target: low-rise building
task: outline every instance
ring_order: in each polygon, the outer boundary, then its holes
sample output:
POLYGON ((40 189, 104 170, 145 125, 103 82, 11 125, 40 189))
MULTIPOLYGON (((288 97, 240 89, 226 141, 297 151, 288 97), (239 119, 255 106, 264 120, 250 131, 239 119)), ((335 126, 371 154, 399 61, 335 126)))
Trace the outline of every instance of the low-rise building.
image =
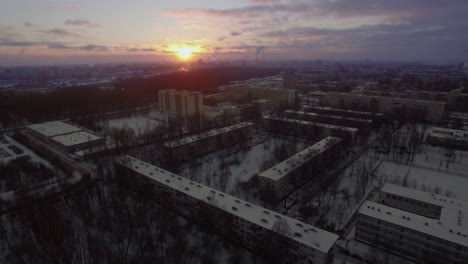
POLYGON ((188 160, 230 146, 243 142, 252 137, 253 129, 253 124, 249 122, 242 122, 230 126, 219 128, 209 130, 198 134, 186 136, 176 140, 171 140, 164 143, 164 146, 168 154, 175 160, 188 160))
POLYGON ((292 136, 307 138, 316 138, 321 139, 330 136, 339 137, 343 139, 345 145, 355 145, 358 128, 347 127, 301 120, 279 117, 264 116, 263 119, 263 125, 265 130, 271 132, 292 136))
POLYGON ((96 147, 100 147, 105 145, 105 139, 89 131, 87 131, 79 127, 60 121, 52 121, 49 122, 31 125, 27 127, 28 131, 35 136, 46 142, 53 144, 68 152, 75 152, 96 147))
POLYGON ((283 161, 258 175, 263 200, 270 202, 275 202, 281 199, 302 185, 306 182, 313 181, 319 182, 322 180, 317 177, 324 168, 326 168, 339 161, 342 139, 334 137, 328 137, 283 161))
POLYGON ((468 222, 466 217, 468 213, 468 204, 465 202, 392 184, 386 184, 379 193, 377 202, 367 201, 362 205, 358 212, 355 239, 388 250, 423 263, 430 261, 437 263, 465 263, 468 258, 468 222))
POLYGON ((290 110, 286 110, 284 113, 287 118, 296 119, 314 122, 324 123, 336 125, 340 126, 353 127, 358 128, 361 135, 368 135, 372 128, 372 120, 359 118, 334 115, 323 114, 311 112, 297 111, 290 110))
POLYGON ((432 127, 428 133, 427 142, 432 145, 445 147, 450 148, 464 149, 468 149, 468 131, 452 129, 439 127, 432 127))
POLYGON ((333 247, 339 236, 334 234, 272 211, 187 179, 128 156, 124 156, 115 160, 116 168, 116 173, 122 177, 129 177, 139 190, 145 186, 146 194, 163 206, 196 223, 264 257, 272 263, 299 264, 306 264, 313 263, 320 264, 331 263, 333 259, 333 247))
POLYGON ((203 95, 199 92, 182 91, 178 91, 174 89, 169 89, 165 90, 160 90, 158 98, 160 111, 168 113, 175 114, 182 117, 187 117, 197 115, 202 115, 204 111, 203 95))

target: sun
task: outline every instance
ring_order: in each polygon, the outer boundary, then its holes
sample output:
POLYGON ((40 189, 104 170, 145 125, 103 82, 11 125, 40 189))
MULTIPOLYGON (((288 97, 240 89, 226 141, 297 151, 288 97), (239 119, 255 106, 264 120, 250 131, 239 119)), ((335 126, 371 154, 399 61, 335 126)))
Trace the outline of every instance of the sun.
POLYGON ((195 50, 195 48, 186 46, 185 47, 181 47, 177 49, 177 55, 183 60, 188 60, 192 57, 193 53, 195 50))

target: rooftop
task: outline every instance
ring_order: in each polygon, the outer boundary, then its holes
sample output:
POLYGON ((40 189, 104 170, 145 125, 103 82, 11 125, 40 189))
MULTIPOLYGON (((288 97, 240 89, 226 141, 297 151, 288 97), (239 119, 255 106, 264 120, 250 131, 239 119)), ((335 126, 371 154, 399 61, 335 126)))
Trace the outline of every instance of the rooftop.
MULTIPOLYGON (((387 222, 423 233, 458 244, 465 246, 468 246, 468 229, 464 226, 453 225, 452 221, 447 222, 443 219, 439 220, 426 217, 377 203, 371 201, 367 201, 359 208, 359 214, 365 215, 387 222)), ((462 218, 467 216, 462 212, 460 210, 456 217, 462 218)))
POLYGON ((232 131, 238 129, 250 126, 253 126, 253 123, 247 122, 242 122, 229 126, 220 128, 212 129, 202 133, 197 134, 184 137, 176 140, 168 141, 164 143, 164 146, 172 148, 177 147, 191 143, 214 136, 232 131))
POLYGON ((444 138, 449 139, 455 139, 468 140, 468 131, 452 129, 448 128, 437 127, 433 127, 430 131, 430 135, 434 137, 444 138))
POLYGON ((340 138, 334 137, 328 137, 324 139, 300 152, 283 161, 279 163, 273 167, 259 174, 258 176, 268 178, 272 180, 276 181, 293 171, 322 153, 328 149, 332 146, 342 141, 340 138))
POLYGON ((275 120, 287 122, 292 123, 298 123, 303 125, 307 125, 320 127, 332 129, 341 130, 351 132, 356 132, 359 130, 356 128, 340 126, 329 124, 306 121, 294 119, 277 117, 265 116, 264 119, 275 120))
POLYGON ((61 121, 52 121, 50 122, 30 125, 29 128, 47 137, 51 137, 75 132, 83 130, 81 128, 71 125, 61 121))
POLYGON ((284 235, 300 243, 321 251, 326 253, 332 247, 339 237, 334 234, 320 229, 289 217, 247 202, 237 198, 179 176, 144 162, 128 156, 117 158, 116 163, 120 164, 134 171, 159 183, 186 194, 198 200, 202 201, 241 218, 264 228, 272 230, 274 224, 278 221, 286 221, 289 227, 289 231, 284 235))
POLYGON ((84 143, 98 140, 102 139, 102 138, 93 134, 89 133, 85 131, 78 131, 80 132, 68 133, 70 134, 59 135, 51 138, 55 141, 67 147, 77 145, 84 143))
POLYGON ((286 110, 285 113, 289 113, 302 115, 313 116, 317 116, 328 117, 334 119, 350 120, 353 121, 365 123, 372 123, 372 120, 368 119, 357 118, 351 117, 341 116, 335 115, 323 114, 312 112, 298 111, 290 110, 286 110))
POLYGON ((375 113, 363 111, 350 110, 337 108, 329 107, 308 106, 307 106, 303 107, 306 108, 308 108, 320 110, 329 111, 337 111, 345 113, 354 113, 363 115, 376 116, 383 116, 383 114, 381 113, 375 113))

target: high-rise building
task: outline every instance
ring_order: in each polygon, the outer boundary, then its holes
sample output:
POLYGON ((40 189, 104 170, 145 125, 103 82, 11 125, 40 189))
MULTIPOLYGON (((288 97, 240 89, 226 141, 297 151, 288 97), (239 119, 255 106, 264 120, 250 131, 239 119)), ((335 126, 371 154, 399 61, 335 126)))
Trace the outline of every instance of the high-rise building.
POLYGON ((204 111, 203 97, 202 93, 198 92, 180 91, 173 89, 169 89, 165 90, 159 90, 159 107, 162 112, 170 113, 178 115, 178 116, 187 117, 195 115, 202 115, 204 111))

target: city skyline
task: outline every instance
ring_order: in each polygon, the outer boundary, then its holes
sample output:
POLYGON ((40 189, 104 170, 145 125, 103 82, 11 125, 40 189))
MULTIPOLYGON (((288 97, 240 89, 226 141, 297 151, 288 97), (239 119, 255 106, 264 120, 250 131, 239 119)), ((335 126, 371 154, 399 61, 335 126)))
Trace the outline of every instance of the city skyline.
POLYGON ((468 31, 468 21, 464 12, 468 7, 468 2, 461 0, 447 2, 434 0, 392 1, 371 0, 341 1, 316 0, 312 1, 291 0, 195 1, 179 1, 167 2, 143 0, 130 2, 121 0, 92 2, 88 0, 72 1, 45 0, 40 2, 31 0, 21 0, 2 4, 2 19, 0 23, 0 65, 93 63, 114 62, 152 62, 178 60, 198 60, 211 61, 231 59, 236 60, 311 60, 315 59, 336 60, 372 60, 421 61, 438 63, 468 60, 468 36, 463 33, 468 31))

